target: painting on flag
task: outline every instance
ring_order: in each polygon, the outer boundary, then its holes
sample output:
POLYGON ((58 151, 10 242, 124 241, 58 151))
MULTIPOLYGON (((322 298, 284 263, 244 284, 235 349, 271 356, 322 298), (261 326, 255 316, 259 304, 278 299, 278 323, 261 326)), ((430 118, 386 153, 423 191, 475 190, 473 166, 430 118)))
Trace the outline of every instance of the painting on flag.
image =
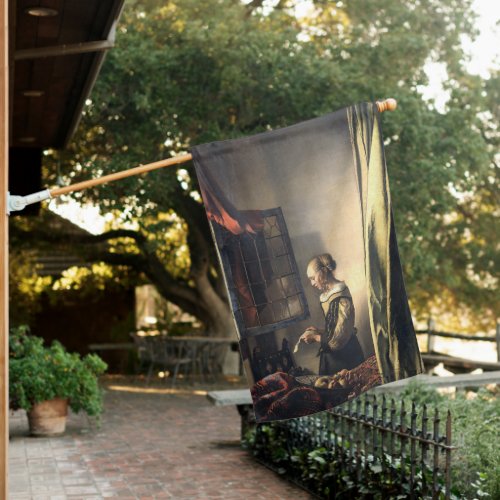
POLYGON ((205 144, 192 149, 198 180, 225 278, 231 307, 240 341, 240 350, 252 394, 257 422, 298 417, 327 409, 342 403, 377 385, 412 376, 423 371, 406 295, 394 229, 391 204, 378 111, 373 103, 364 103, 295 125, 245 138, 205 144))

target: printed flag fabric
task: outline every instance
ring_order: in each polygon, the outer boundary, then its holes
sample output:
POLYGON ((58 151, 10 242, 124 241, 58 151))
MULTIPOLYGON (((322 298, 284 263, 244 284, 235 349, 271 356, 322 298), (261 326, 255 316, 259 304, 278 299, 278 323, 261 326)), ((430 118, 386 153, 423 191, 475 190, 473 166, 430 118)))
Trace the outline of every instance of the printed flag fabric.
POLYGON ((243 363, 250 386, 257 422, 294 418, 329 409, 359 395, 377 385, 413 376, 422 372, 423 367, 410 314, 397 247, 378 111, 375 104, 365 103, 285 128, 239 139, 210 143, 191 148, 203 199, 222 267, 238 335, 243 363))

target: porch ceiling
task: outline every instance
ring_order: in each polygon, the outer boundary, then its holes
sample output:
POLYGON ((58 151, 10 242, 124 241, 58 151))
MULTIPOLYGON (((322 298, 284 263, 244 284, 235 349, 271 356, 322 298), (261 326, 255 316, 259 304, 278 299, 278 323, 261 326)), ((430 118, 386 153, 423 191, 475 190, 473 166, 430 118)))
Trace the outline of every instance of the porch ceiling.
POLYGON ((10 147, 64 148, 74 132, 79 121, 82 109, 94 83, 104 58, 105 50, 112 46, 114 29, 122 8, 124 0, 16 0, 10 2, 10 147), (33 12, 32 8, 43 8, 33 12))

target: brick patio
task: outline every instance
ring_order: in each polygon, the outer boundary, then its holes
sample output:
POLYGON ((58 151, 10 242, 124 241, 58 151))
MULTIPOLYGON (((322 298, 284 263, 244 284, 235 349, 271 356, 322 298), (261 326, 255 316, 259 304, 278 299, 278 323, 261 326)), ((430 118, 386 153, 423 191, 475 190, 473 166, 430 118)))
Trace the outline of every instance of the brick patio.
POLYGON ((239 447, 240 422, 236 409, 231 407, 216 408, 210 405, 201 391, 187 387, 174 392, 161 388, 147 393, 140 384, 131 385, 121 381, 108 384, 105 402, 106 409, 100 429, 92 429, 86 416, 70 414, 66 435, 53 438, 33 438, 27 436, 27 422, 23 411, 11 414, 10 467, 10 500, 45 499, 98 499, 112 497, 123 499, 149 499, 162 498, 185 499, 303 499, 311 498, 306 493, 255 462, 247 452, 239 447))

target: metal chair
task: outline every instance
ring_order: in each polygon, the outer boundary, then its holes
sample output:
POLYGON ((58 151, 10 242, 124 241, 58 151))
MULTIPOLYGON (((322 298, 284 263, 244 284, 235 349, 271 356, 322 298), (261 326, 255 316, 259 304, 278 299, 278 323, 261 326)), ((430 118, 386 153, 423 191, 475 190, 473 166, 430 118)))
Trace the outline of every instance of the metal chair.
POLYGON ((193 359, 185 349, 183 345, 179 345, 178 343, 172 342, 166 337, 164 337, 160 340, 161 344, 160 350, 163 354, 163 365, 164 371, 168 371, 172 373, 172 388, 174 386, 181 366, 187 367, 193 363, 193 359))
POLYGON ((192 359, 185 354, 179 347, 173 343, 169 342, 167 338, 161 335, 154 336, 148 335, 140 335, 134 332, 131 335, 136 346, 139 360, 142 366, 148 365, 146 384, 149 385, 155 366, 163 370, 161 371, 172 373, 172 387, 174 387, 176 382, 180 367, 185 366, 192 363, 192 359))
POLYGON ((223 373, 223 365, 224 359, 229 348, 228 344, 207 343, 203 352, 203 366, 204 372, 208 374, 214 381, 217 380, 217 376, 223 373))

